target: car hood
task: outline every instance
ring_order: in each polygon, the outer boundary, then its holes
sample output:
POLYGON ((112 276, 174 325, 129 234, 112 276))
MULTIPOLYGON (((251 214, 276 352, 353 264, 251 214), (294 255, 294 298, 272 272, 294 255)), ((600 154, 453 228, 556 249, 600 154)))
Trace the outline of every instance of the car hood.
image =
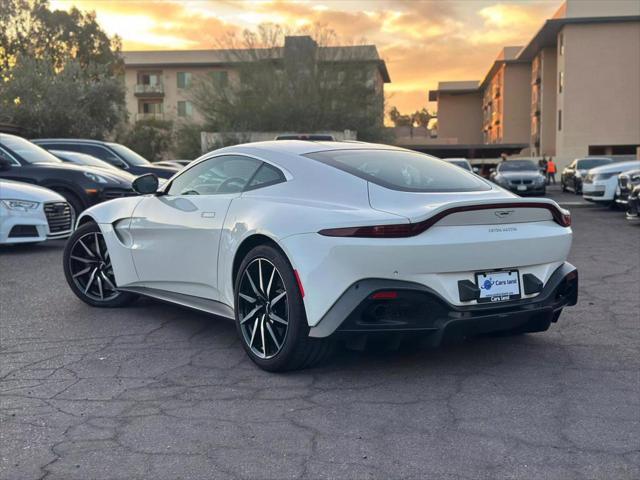
POLYGON ((128 172, 117 170, 109 170, 100 168, 64 163, 34 163, 32 166, 82 173, 91 173, 105 178, 113 183, 130 185, 136 177, 128 172))
POLYGON ((46 188, 25 183, 6 180, 0 180, 0 199, 8 199, 32 201, 39 202, 62 202, 66 200, 60 195, 46 188))
POLYGON ((619 173, 638 168, 640 168, 640 161, 630 161, 628 162, 619 162, 594 168, 589 170, 588 173, 594 175, 606 173, 619 173))
POLYGON ((149 165, 139 166, 140 169, 144 169, 146 173, 155 173, 158 177, 168 179, 181 169, 168 167, 149 165))

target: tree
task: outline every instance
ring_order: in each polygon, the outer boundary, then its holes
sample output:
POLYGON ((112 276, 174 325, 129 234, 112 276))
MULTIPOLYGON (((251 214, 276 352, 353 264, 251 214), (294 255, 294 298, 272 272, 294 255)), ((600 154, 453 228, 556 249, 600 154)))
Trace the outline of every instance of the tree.
POLYGON ((416 127, 420 127, 424 129, 428 129, 430 121, 436 118, 436 114, 430 114, 426 108, 418 110, 411 114, 401 114, 399 110, 394 106, 388 111, 389 118, 396 127, 404 126, 408 126, 412 128, 416 127))
POLYGON ((63 137, 102 138, 115 128, 126 116, 124 104, 124 85, 120 78, 114 77, 107 66, 96 64, 83 66, 76 60, 68 60, 59 71, 54 68, 51 61, 47 59, 22 59, 11 71, 9 81, 0 81, 0 121, 18 125, 30 137, 63 137))
POLYGON ((137 121, 134 126, 128 130, 117 139, 121 142, 125 144, 144 157, 152 161, 157 161, 162 160, 167 152, 169 152, 173 144, 173 127, 172 122, 155 120, 137 121))
POLYGON ((15 124, 31 136, 76 136, 102 139, 126 118, 124 85, 121 78, 122 64, 119 38, 110 39, 100 28, 93 13, 84 13, 74 8, 69 11, 50 11, 46 0, 0 0, 0 111, 0 121, 15 124))
POLYGON ((348 48, 335 47, 337 38, 333 30, 320 26, 295 32, 299 36, 286 38, 290 32, 278 25, 261 25, 256 32, 245 30, 241 36, 228 35, 218 40, 227 63, 234 65, 234 75, 227 79, 216 72, 195 78, 190 93, 192 101, 205 118, 207 128, 222 131, 286 131, 309 132, 350 129, 358 132, 359 138, 366 140, 380 140, 383 130, 384 97, 373 80, 377 67, 377 62, 365 45, 348 48))
POLYGON ((123 63, 120 56, 121 44, 119 37, 109 38, 100 27, 93 12, 82 12, 73 6, 70 11, 50 10, 47 0, 0 0, 0 71, 9 69, 21 58, 49 58, 56 68, 61 68, 69 58, 77 60, 83 67, 95 63, 112 66, 114 73, 121 71, 123 63))

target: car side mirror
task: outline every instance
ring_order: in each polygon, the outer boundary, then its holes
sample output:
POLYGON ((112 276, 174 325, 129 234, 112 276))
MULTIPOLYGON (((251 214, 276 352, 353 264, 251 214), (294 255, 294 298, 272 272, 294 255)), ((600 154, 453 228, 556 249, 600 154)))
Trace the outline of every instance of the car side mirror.
POLYGON ((494 173, 496 172, 496 168, 491 168, 490 171, 490 173, 494 173))
POLYGON ((12 166, 12 162, 8 159, 0 156, 0 170, 3 171, 9 170, 12 166))
POLYGON ((137 177, 132 183, 133 190, 142 195, 148 194, 152 194, 158 190, 159 182, 158 177, 153 173, 149 173, 137 177))
POLYGON ((479 168, 477 167, 472 167, 472 171, 477 174, 480 172, 479 168))

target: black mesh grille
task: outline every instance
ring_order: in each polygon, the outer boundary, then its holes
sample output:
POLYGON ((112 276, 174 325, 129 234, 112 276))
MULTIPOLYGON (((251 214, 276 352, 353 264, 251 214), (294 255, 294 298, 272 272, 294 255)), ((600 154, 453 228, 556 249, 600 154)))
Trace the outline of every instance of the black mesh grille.
POLYGON ((44 204, 44 211, 48 222, 50 234, 55 234, 65 232, 71 230, 73 220, 70 205, 65 202, 53 202, 44 204))
POLYGON ((11 228, 9 235, 9 238, 24 238, 39 237, 38 232, 36 227, 32 225, 16 225, 11 228))

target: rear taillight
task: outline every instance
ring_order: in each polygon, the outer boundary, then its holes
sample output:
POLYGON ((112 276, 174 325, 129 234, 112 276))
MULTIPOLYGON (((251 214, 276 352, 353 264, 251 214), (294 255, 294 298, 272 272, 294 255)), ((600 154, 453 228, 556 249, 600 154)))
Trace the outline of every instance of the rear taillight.
POLYGON ((320 235, 335 237, 385 238, 401 238, 415 236, 425 231, 443 218, 449 215, 460 212, 493 209, 516 208, 542 208, 548 210, 551 214, 554 221, 559 225, 563 227, 567 227, 571 226, 571 216, 569 211, 560 208, 553 204, 539 202, 505 203, 474 205, 455 207, 444 210, 421 222, 415 223, 384 225, 348 227, 324 229, 318 232, 320 235))
POLYGON ((393 300, 398 298, 398 292, 396 291, 379 291, 373 294, 372 294, 370 298, 374 300, 393 300))
POLYGON ((406 224, 384 225, 355 227, 339 228, 325 229, 318 232, 322 235, 336 237, 352 237, 375 238, 397 238, 408 237, 414 235, 413 228, 417 224, 411 224, 406 224))

